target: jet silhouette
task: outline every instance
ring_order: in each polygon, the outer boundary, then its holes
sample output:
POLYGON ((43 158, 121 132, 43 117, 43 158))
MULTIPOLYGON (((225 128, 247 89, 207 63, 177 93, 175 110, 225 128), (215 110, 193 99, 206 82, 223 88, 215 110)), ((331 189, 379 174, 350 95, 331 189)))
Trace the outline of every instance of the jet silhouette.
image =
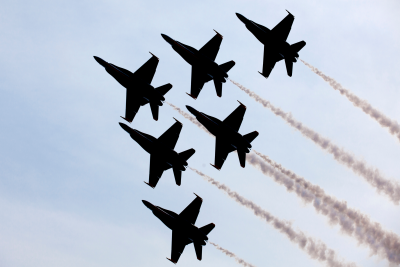
POLYGON ((205 83, 211 80, 214 80, 217 96, 222 97, 222 83, 225 83, 228 76, 227 72, 236 64, 233 60, 220 65, 218 65, 215 61, 223 37, 217 31, 215 36, 199 50, 175 40, 164 34, 161 34, 162 36, 182 58, 192 66, 191 93, 187 94, 196 100, 205 83))
POLYGON ((178 261, 186 245, 193 243, 198 260, 202 260, 202 246, 206 245, 207 236, 214 228, 216 224, 212 223, 199 228, 194 225, 198 216, 203 199, 195 194, 196 197, 179 215, 173 212, 154 205, 147 201, 143 200, 142 201, 146 207, 152 210, 153 214, 161 220, 166 226, 172 230, 172 240, 171 259, 167 258, 167 259, 176 264, 178 261))
POLYGON ((174 173, 176 184, 180 187, 182 174, 181 172, 186 170, 186 166, 188 165, 187 160, 195 153, 195 149, 189 149, 178 154, 174 149, 180 134, 183 125, 175 119, 177 121, 168 130, 161 135, 158 139, 150 135, 131 128, 125 124, 119 123, 124 130, 130 134, 131 138, 137 142, 142 148, 150 154, 150 167, 149 182, 144 182, 153 188, 155 188, 164 171, 172 168, 174 173))
POLYGON ((130 72, 130 71, 109 63, 98 57, 94 56, 95 60, 106 69, 107 72, 112 76, 123 86, 127 89, 125 117, 120 117, 131 123, 140 107, 149 103, 154 120, 158 121, 159 106, 163 106, 164 96, 173 86, 170 84, 166 84, 155 89, 151 84, 153 78, 159 61, 157 57, 152 54, 152 57, 134 73, 130 72))
POLYGON ((220 170, 229 153, 237 150, 240 164, 243 168, 245 167, 246 153, 249 153, 252 146, 251 142, 257 137, 259 133, 255 131, 245 135, 238 133, 240 127, 247 107, 238 101, 240 104, 226 119, 222 121, 214 117, 198 111, 190 106, 186 106, 189 111, 193 114, 200 123, 206 127, 208 131, 216 137, 215 162, 211 165, 217 169, 220 170))
POLYGON ((296 62, 299 56, 298 53, 306 44, 305 40, 291 45, 286 42, 286 40, 289 34, 295 17, 289 12, 289 14, 271 30, 264 26, 256 23, 244 17, 243 15, 236 13, 237 17, 244 23, 246 27, 264 46, 264 52, 263 69, 261 75, 268 78, 272 70, 277 62, 283 59, 285 60, 287 72, 288 76, 292 77, 293 66, 293 62, 296 62))

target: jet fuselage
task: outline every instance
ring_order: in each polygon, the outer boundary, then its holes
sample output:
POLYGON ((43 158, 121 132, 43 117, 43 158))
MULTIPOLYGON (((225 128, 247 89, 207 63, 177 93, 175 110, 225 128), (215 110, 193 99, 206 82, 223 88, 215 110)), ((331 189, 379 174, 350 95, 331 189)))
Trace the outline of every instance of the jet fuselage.
POLYGON ((250 152, 252 145, 239 133, 227 125, 222 121, 216 118, 203 113, 198 111, 191 107, 187 106, 188 110, 194 115, 195 115, 197 120, 212 134, 217 137, 222 137, 224 141, 232 146, 233 150, 239 150, 243 151, 247 153, 250 152))
POLYGON ((184 172, 186 166, 188 165, 187 161, 183 159, 176 151, 166 146, 156 138, 152 136, 134 129, 130 128, 124 124, 120 123, 121 127, 130 134, 131 138, 137 142, 145 151, 152 155, 154 155, 165 160, 166 164, 170 165, 170 167, 175 167, 184 172))
POLYGON ((129 74, 128 71, 113 64, 105 61, 98 57, 95 57, 96 61, 103 66, 108 73, 124 87, 128 90, 134 90, 138 94, 138 98, 140 98, 140 105, 142 106, 150 102, 157 104, 158 106, 162 106, 165 99, 163 95, 158 92, 152 85, 142 81, 139 79, 132 79, 129 74))
POLYGON ((161 35, 184 60, 194 67, 203 70, 204 74, 208 75, 212 79, 225 83, 228 76, 227 72, 220 67, 216 62, 210 59, 206 56, 196 49, 192 47, 175 40, 164 34, 161 35))
POLYGON ((267 46, 271 49, 273 49, 281 55, 283 60, 285 58, 290 58, 294 62, 296 62, 298 57, 299 57, 298 53, 291 48, 290 44, 285 41, 279 39, 273 34, 271 30, 264 26, 259 25, 252 21, 237 13, 238 18, 243 22, 248 30, 263 44, 267 46))
POLYGON ((143 203, 152 211, 154 215, 158 218, 169 228, 174 231, 179 231, 191 241, 198 244, 205 245, 205 240, 208 240, 208 238, 199 228, 185 220, 179 217, 179 215, 169 210, 154 205, 147 201, 143 200, 143 203))

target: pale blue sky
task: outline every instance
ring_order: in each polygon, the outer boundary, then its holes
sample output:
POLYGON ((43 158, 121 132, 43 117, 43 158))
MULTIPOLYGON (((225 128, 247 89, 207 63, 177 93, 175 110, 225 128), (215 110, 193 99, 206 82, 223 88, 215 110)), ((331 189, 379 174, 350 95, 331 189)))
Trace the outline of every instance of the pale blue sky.
MULTIPOLYGON (((400 235, 400 207, 392 204, 385 196, 376 194, 373 188, 267 110, 256 103, 230 82, 223 85, 223 98, 216 97, 213 83, 207 83, 196 101, 186 95, 190 87, 190 67, 161 37, 161 32, 198 49, 214 35, 213 28, 225 36, 216 63, 234 60, 237 64, 230 72, 230 78, 253 90, 304 123, 384 172, 386 176, 400 181, 400 143, 300 62, 294 65, 293 77, 288 77, 283 62, 278 63, 268 80, 258 74, 262 66, 262 46, 235 16, 236 11, 270 29, 285 16, 287 8, 296 17, 288 43, 304 40, 308 43, 300 54, 301 58, 320 69, 394 119, 400 120, 398 63, 400 59, 399 4, 395 1, 97 1, 3 1, 0 5, 0 83, 2 95, 0 99, 1 124, 0 158, 0 266, 10 267, 35 266, 173 266, 165 257, 170 257, 171 233, 142 203, 143 199, 179 213, 197 194, 205 199, 196 225, 201 226, 214 221, 216 227, 209 236, 211 240, 257 266, 315 266, 319 265, 274 229, 237 204, 189 170, 183 173, 182 187, 175 185, 172 171, 166 171, 155 190, 142 183, 148 179, 149 155, 117 125, 125 110, 125 90, 93 59, 95 55, 133 72, 150 57, 149 50, 161 59, 153 83, 155 87, 169 82, 174 86, 165 99, 182 108, 187 104, 222 120, 241 102, 248 107, 240 132, 244 134, 256 130, 261 134, 253 143, 254 148, 321 187, 326 191, 365 213, 388 229, 400 235)), ((196 151, 189 164, 229 186, 280 218, 292 221, 295 227, 325 242, 346 260, 355 262, 360 266, 388 266, 388 262, 369 255, 369 250, 327 223, 327 219, 302 203, 298 198, 249 165, 244 170, 240 167, 236 154, 231 154, 220 172, 209 165, 214 159, 215 140, 164 104, 158 122, 153 121, 148 105, 141 109, 131 126, 157 137, 173 124, 175 116, 184 125, 176 148, 178 152, 194 147, 196 151)), ((196 259, 194 249, 192 245, 186 247, 178 266, 231 266, 237 264, 208 244, 204 249, 202 262, 196 259)))

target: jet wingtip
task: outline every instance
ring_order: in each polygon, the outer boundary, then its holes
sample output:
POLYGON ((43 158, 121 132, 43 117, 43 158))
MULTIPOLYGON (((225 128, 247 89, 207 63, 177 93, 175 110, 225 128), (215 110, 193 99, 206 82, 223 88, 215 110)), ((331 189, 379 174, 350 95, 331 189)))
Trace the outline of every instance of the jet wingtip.
POLYGON ((223 36, 214 29, 214 30, 218 36, 222 39, 223 39, 223 36))
POLYGON ((121 118, 125 120, 129 123, 133 122, 131 121, 133 120, 129 120, 124 117, 120 116, 121 118))
POLYGON ((167 257, 168 260, 175 264, 178 263, 174 261, 168 258, 167 257))
POLYGON ((158 60, 159 60, 159 58, 153 54, 154 53, 149 52, 150 54, 158 60))
POLYGON ((215 165, 210 163, 210 165, 217 169, 218 170, 222 169, 221 168, 216 166, 215 165))
POLYGON ((258 71, 258 73, 262 75, 264 78, 268 78, 268 76, 266 76, 262 73, 258 71))
POLYGON ((203 201, 203 199, 195 193, 194 194, 203 201))
POLYGON ((152 188, 154 189, 156 187, 152 185, 151 184, 144 181, 144 183, 148 185, 152 188))
POLYGON ((293 14, 291 14, 286 8, 286 10, 290 15, 294 17, 293 14))
POLYGON ((240 164, 242 168, 245 168, 245 165, 240 164))
POLYGON ((196 97, 195 97, 192 95, 188 93, 186 93, 187 95, 191 97, 195 100, 198 98, 196 97))
POLYGON ((248 108, 238 100, 237 100, 240 104, 242 106, 246 109, 248 108))
POLYGON ((174 120, 176 120, 176 122, 180 123, 182 126, 182 123, 175 118, 173 117, 174 120))

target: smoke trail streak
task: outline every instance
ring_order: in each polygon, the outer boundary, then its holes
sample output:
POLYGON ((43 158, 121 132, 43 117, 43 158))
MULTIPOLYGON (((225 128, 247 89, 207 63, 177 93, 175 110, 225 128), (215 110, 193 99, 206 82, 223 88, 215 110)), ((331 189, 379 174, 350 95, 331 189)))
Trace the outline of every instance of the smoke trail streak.
MULTIPOLYGON (((359 244, 367 245, 373 253, 385 258, 392 263, 400 263, 400 242, 399 238, 395 233, 384 230, 379 223, 369 221, 369 217, 354 209, 348 208, 346 201, 340 201, 333 197, 326 194, 322 188, 307 181, 303 178, 292 172, 284 168, 279 164, 270 159, 265 155, 253 149, 252 151, 264 161, 262 161, 251 153, 245 159, 252 165, 257 168, 265 175, 272 177, 277 182, 285 186, 289 193, 293 191, 306 203, 313 203, 314 208, 320 213, 328 217, 331 225, 339 224, 342 232, 350 236, 355 237, 359 244), (274 171, 271 166, 279 171, 280 173, 274 171), (270 166, 264 163, 265 160, 270 166)), ((204 130, 209 133, 201 124, 199 124, 195 118, 189 114, 170 104, 173 107, 183 116, 204 130)))
POLYGON ((214 246, 219 250, 221 251, 226 255, 230 257, 235 259, 236 262, 246 267, 255 267, 255 266, 251 264, 240 258, 233 253, 228 250, 227 250, 212 242, 208 241, 208 243, 212 244, 214 246))
POLYGON ((250 90, 236 82, 232 80, 229 80, 246 93, 257 102, 261 104, 266 108, 270 109, 273 113, 283 119, 291 126, 300 131, 303 135, 311 140, 324 150, 333 155, 335 160, 349 168, 358 175, 363 177, 369 184, 376 188, 377 192, 387 195, 394 204, 398 205, 400 201, 400 184, 396 181, 385 178, 377 168, 373 168, 369 166, 363 161, 356 158, 355 156, 341 148, 328 139, 322 136, 313 130, 305 126, 300 122, 294 119, 290 113, 287 113, 274 106, 268 101, 262 98, 250 90))
POLYGON ((248 162, 260 170, 264 174, 274 178, 275 181, 285 186, 288 191, 294 192, 306 203, 312 203, 316 211, 328 217, 330 224, 335 225, 339 224, 341 228, 341 232, 353 237, 357 240, 359 244, 367 245, 371 249, 372 254, 376 254, 394 264, 400 264, 400 239, 395 233, 384 230, 380 224, 375 222, 371 222, 370 218, 359 211, 348 207, 346 201, 340 201, 334 197, 325 193, 323 189, 318 186, 313 184, 277 163, 272 160, 267 156, 253 149, 253 151, 259 158, 251 153, 248 157, 248 162), (281 173, 275 173, 271 166, 281 173), (288 178, 293 182, 291 184, 288 178))
POLYGON ((380 111, 371 106, 366 100, 361 99, 357 96, 344 87, 339 83, 332 78, 324 74, 320 70, 306 62, 300 59, 303 63, 324 80, 334 89, 339 91, 342 95, 346 96, 348 100, 352 102, 354 106, 362 109, 364 113, 365 113, 375 120, 384 128, 388 128, 389 132, 396 137, 400 142, 400 124, 396 121, 389 118, 380 111))
POLYGON ((194 116, 192 116, 171 103, 170 103, 166 101, 164 102, 166 103, 172 107, 175 110, 182 115, 182 116, 190 121, 200 128, 206 132, 211 135, 205 127, 200 123, 197 120, 194 116))
POLYGON ((326 244, 319 240, 316 240, 300 231, 295 231, 292 227, 291 223, 277 218, 251 201, 243 197, 236 192, 231 190, 228 186, 219 182, 197 170, 189 166, 189 168, 210 183, 226 193, 230 197, 243 206, 253 211, 256 216, 264 220, 280 232, 288 237, 290 241, 298 245, 298 247, 308 254, 311 258, 324 263, 328 266, 333 267, 355 267, 356 263, 346 263, 338 259, 334 250, 328 248, 326 244))

